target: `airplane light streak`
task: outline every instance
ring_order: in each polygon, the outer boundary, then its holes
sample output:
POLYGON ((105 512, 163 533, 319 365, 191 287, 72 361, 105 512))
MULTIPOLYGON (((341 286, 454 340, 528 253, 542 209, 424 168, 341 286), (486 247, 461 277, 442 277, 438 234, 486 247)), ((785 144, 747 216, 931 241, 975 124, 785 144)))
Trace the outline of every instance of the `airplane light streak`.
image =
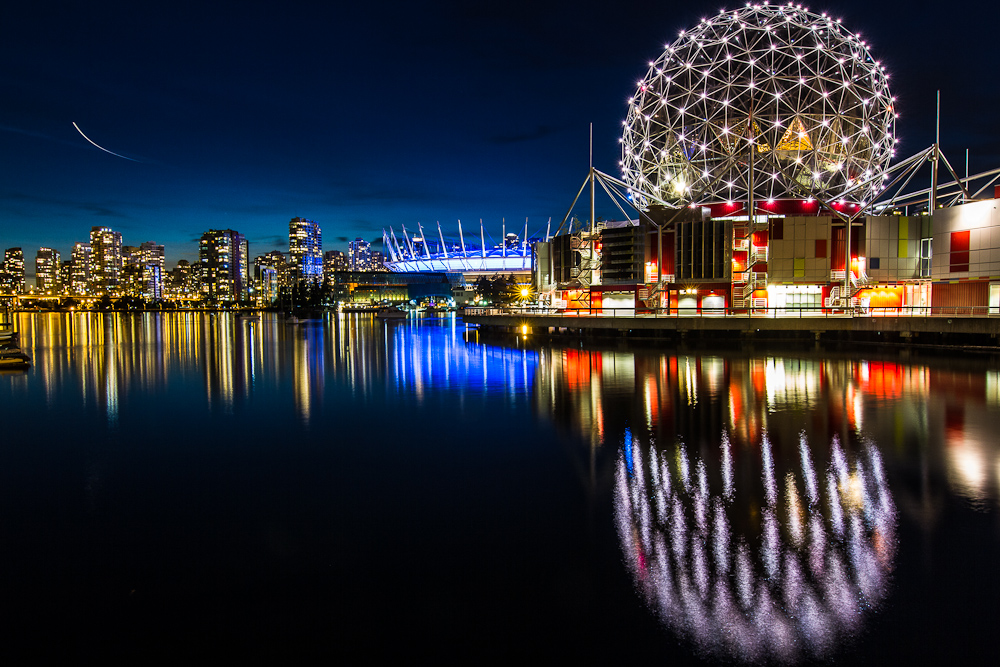
POLYGON ((96 147, 105 152, 118 157, 128 160, 132 161, 139 162, 139 160, 124 156, 106 149, 99 145, 84 134, 82 130, 78 126, 75 121, 71 123, 79 133, 85 139, 91 144, 96 147))

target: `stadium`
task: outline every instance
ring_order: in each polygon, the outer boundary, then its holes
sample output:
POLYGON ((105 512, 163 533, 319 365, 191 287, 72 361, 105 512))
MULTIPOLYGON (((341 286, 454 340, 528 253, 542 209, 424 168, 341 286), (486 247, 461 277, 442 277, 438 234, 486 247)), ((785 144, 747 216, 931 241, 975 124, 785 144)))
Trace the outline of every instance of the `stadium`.
POLYGON ((478 233, 466 239, 460 220, 457 225, 458 239, 449 236, 447 242, 439 222, 437 226, 438 238, 426 238, 422 225, 418 224, 417 232, 410 234, 404 225, 398 238, 393 227, 383 231, 383 242, 387 255, 386 267, 392 272, 430 272, 461 273, 469 283, 481 276, 508 275, 527 279, 532 270, 532 244, 546 237, 536 234, 529 237, 527 219, 523 228, 523 236, 515 232, 507 232, 506 223, 502 223, 501 241, 495 241, 488 233, 480 219, 478 233))
POLYGON ((558 311, 580 310, 688 313, 840 311, 875 308, 924 313, 939 307, 1000 310, 1000 222, 993 214, 1000 169, 961 178, 941 150, 939 140, 910 156, 899 160, 895 133, 898 115, 887 68, 872 51, 874 47, 833 17, 791 4, 751 4, 724 11, 679 34, 648 67, 627 104, 621 139, 620 179, 591 167, 563 220, 540 234, 507 235, 501 243, 487 243, 481 226, 478 247, 467 246, 459 225, 459 243, 446 243, 439 226, 437 243, 426 241, 423 229, 398 239, 392 229, 384 235, 393 270, 453 271, 484 274, 529 272, 540 304, 558 311), (597 222, 594 201, 598 192, 612 200, 622 216, 617 221, 597 222), (590 209, 576 217, 573 211, 589 187, 590 209))

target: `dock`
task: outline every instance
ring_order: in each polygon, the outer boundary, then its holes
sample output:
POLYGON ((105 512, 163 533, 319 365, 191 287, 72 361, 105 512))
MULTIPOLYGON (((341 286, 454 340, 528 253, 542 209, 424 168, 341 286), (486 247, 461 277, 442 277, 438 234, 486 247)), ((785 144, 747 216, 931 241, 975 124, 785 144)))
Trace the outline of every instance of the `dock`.
POLYGON ((1000 314, 991 313, 991 309, 958 308, 934 309, 928 307, 878 312, 851 313, 784 309, 763 309, 754 312, 720 309, 710 312, 680 312, 676 309, 660 312, 637 312, 631 309, 602 309, 595 311, 558 312, 527 308, 466 308, 462 321, 488 331, 561 337, 608 337, 646 339, 689 343, 701 340, 719 342, 728 340, 744 343, 786 341, 825 343, 882 343, 911 346, 955 347, 1000 352, 1000 314))

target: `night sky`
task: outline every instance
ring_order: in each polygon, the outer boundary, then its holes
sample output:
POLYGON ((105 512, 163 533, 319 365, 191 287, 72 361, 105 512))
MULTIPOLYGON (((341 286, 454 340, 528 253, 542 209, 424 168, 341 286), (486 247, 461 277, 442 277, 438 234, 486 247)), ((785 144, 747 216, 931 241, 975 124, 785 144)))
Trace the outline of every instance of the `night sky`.
MULTIPOLYGON (((96 2, 7 2, 0 17, 0 249, 20 245, 31 259, 39 246, 55 246, 67 260, 73 242, 88 240, 91 225, 108 225, 122 233, 127 246, 149 241, 165 244, 168 268, 180 259, 197 259, 197 238, 208 229, 234 228, 248 236, 252 256, 287 246, 288 220, 295 215, 313 219, 322 226, 324 249, 344 249, 353 238, 380 239, 383 226, 443 225, 446 234, 482 218, 495 239, 503 217, 515 230, 543 231, 548 217, 558 224, 587 173, 589 123, 594 122, 595 166, 618 176, 620 126, 638 78, 680 31, 732 4, 658 1, 452 3, 96 2), (90 139, 127 160, 94 148, 73 128, 74 120, 90 139)), ((945 3, 848 1, 806 6, 833 14, 871 43, 873 54, 889 66, 891 89, 898 99, 901 158, 933 143, 935 90, 942 90, 942 146, 959 172, 970 147, 972 172, 1000 166, 997 113, 1000 108, 1000 59, 996 51, 997 12, 986 4, 962 0, 945 3)), ((621 217, 610 202, 598 200, 598 215, 621 217)))

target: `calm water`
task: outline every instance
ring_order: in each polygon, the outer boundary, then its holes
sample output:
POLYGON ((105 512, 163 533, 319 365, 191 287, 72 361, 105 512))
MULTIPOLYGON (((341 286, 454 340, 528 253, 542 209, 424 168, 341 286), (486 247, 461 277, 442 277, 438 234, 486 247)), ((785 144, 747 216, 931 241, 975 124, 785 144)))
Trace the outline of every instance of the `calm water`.
POLYGON ((789 353, 692 353, 592 348, 519 339, 485 341, 454 318, 382 323, 360 315, 296 325, 199 314, 92 315, 21 315, 22 343, 36 364, 28 373, 0 375, 0 590, 8 621, 0 653, 25 657, 353 657, 482 662, 494 656, 526 660, 569 658, 588 663, 753 664, 939 662, 994 664, 1000 585, 1000 370, 992 358, 907 360, 789 353))

